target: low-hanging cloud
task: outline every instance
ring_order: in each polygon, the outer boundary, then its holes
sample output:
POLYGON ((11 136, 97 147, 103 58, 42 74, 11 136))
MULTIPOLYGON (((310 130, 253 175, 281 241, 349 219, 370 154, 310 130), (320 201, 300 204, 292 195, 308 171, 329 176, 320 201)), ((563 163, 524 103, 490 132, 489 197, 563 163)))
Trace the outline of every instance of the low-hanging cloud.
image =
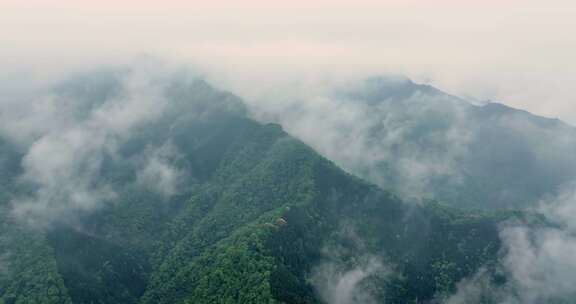
MULTIPOLYGON (((482 268, 473 276, 458 283, 457 293, 437 301, 449 303, 541 303, 573 296, 576 269, 573 257, 576 250, 573 223, 576 219, 574 190, 557 188, 562 182, 574 177, 574 158, 567 152, 576 148, 574 128, 557 121, 538 117, 497 104, 475 105, 425 86, 401 89, 412 82, 403 78, 385 77, 381 80, 316 79, 293 83, 258 92, 253 86, 238 86, 235 90, 246 98, 253 117, 261 121, 278 121, 289 132, 302 139, 322 154, 344 168, 408 199, 435 198, 443 191, 461 191, 461 200, 469 200, 474 186, 487 186, 480 184, 468 184, 458 188, 471 174, 482 173, 480 182, 498 184, 504 181, 506 186, 493 188, 492 198, 505 203, 514 200, 521 203, 520 209, 540 204, 538 211, 556 226, 538 227, 523 223, 509 223, 501 227, 502 255, 497 268, 482 268), (549 195, 556 199, 545 199, 538 204, 523 198, 540 199, 549 195), (506 279, 505 285, 494 277, 494 271, 506 279), (371 87, 371 81, 384 81, 378 86, 371 87), (437 187, 437 180, 443 181, 443 187, 437 187), (515 189, 507 185, 524 185, 515 189), (422 130, 426 136, 417 136, 422 130)), ((383 263, 365 256, 366 261, 347 268, 340 262, 323 262, 316 268, 313 277, 317 289, 327 303, 356 303, 354 294, 373 273, 380 271, 383 263)), ((513 207, 482 201, 477 207, 513 207)), ((372 297, 367 297, 362 301, 369 302, 372 297)))
MULTIPOLYGON (((95 81, 82 81, 66 83, 49 91, 43 91, 41 95, 16 106, 9 102, 3 103, 1 130, 2 135, 23 147, 22 168, 23 172, 18 179, 20 184, 29 185, 31 190, 14 198, 11 202, 14 216, 32 224, 42 226, 57 218, 64 218, 75 212, 97 208, 103 202, 115 198, 117 194, 112 184, 103 177, 103 163, 106 158, 116 159, 121 157, 118 152, 119 147, 135 129, 161 116, 168 102, 163 93, 171 74, 151 64, 115 71, 106 71, 101 75, 94 73, 95 81)), ((173 194, 177 189, 170 184, 175 182, 178 174, 167 165, 163 157, 167 152, 150 151, 148 160, 139 175, 139 181, 146 183, 153 182, 163 194, 173 194)))
MULTIPOLYGON (((475 134, 470 131, 470 119, 461 100, 446 95, 438 96, 420 90, 394 93, 394 88, 412 84, 407 79, 389 77, 387 90, 372 92, 364 84, 349 80, 297 84, 284 89, 274 89, 273 94, 249 95, 247 101, 252 115, 259 120, 279 122, 290 132, 345 168, 409 199, 435 196, 434 179, 448 179, 457 185, 464 175, 458 162, 468 153, 475 134), (432 131, 423 139, 414 134, 421 128, 432 131), (384 96, 359 96, 367 92, 384 96)), ((108 89, 112 94, 83 102, 69 94, 56 91, 25 102, 19 100, 0 103, 0 134, 20 146, 23 152, 22 165, 23 172, 17 180, 28 187, 12 200, 13 215, 34 225, 43 226, 79 211, 96 209, 105 201, 113 200, 118 194, 113 185, 102 177, 102 164, 109 158, 120 158, 119 147, 139 127, 160 117, 169 103, 163 93, 171 74, 147 65, 118 74, 122 81, 108 89)), ((573 296, 576 290, 569 283, 576 281, 576 261, 573 257, 576 250, 575 204, 576 194, 569 186, 553 200, 546 200, 539 211, 555 226, 537 228, 519 223, 502 226, 501 235, 505 253, 501 261, 502 270, 511 280, 504 286, 496 286, 484 270, 460 283, 456 294, 449 298, 449 303, 469 303, 485 297, 492 297, 503 303, 534 303, 573 296)), ((330 303, 369 303, 375 299, 366 288, 365 282, 374 276, 387 277, 391 270, 382 260, 360 250, 356 262, 348 265, 342 263, 342 255, 330 256, 315 269, 312 280, 324 300, 330 303)), ((180 158, 178 149, 169 143, 149 148, 136 161, 140 170, 136 174, 135 182, 166 197, 180 192, 182 172, 173 164, 180 158)), ((552 143, 544 146, 536 139, 532 145, 539 157, 561 158, 559 151, 574 141, 572 136, 553 137, 554 131, 539 135, 552 143)), ((516 114, 500 116, 498 122, 525 134, 534 134, 542 130, 516 114)), ((80 84, 74 88, 89 97, 95 88, 80 84)))
POLYGON ((188 174, 173 164, 180 156, 177 149, 174 145, 168 143, 156 148, 148 149, 144 154, 143 164, 141 166, 142 169, 137 173, 137 183, 145 187, 166 197, 169 197, 180 192, 180 191, 183 186, 182 181, 187 180, 183 177, 188 174))
POLYGON ((538 212, 545 218, 546 224, 530 224, 516 221, 504 224, 501 228, 500 235, 502 242, 502 257, 500 258, 497 271, 507 279, 505 283, 495 283, 492 275, 482 267, 473 277, 464 279, 458 284, 456 293, 447 299, 448 304, 478 303, 485 300, 489 303, 510 304, 565 303, 572 302, 576 293, 576 254, 576 185, 572 184, 564 187, 558 196, 542 202, 538 212))
POLYGON ((323 263, 315 268, 312 278, 314 284, 322 298, 326 303, 337 304, 364 304, 377 303, 376 299, 370 293, 363 284, 370 276, 381 274, 387 270, 377 257, 359 257, 362 261, 354 267, 347 269, 336 263, 323 263))
POLYGON ((570 184, 555 199, 542 205, 540 211, 552 227, 539 227, 535 228, 521 225, 514 225, 504 228, 501 232, 501 237, 505 245, 507 254, 503 261, 504 266, 511 273, 512 282, 517 289, 522 303, 542 303, 554 300, 562 300, 573 299, 576 294, 576 254, 576 184, 570 184))
POLYGON ((422 91, 408 79, 398 76, 383 76, 383 77, 351 79, 347 78, 337 79, 322 78, 275 86, 258 92, 251 87, 229 85, 245 97, 253 116, 260 121, 274 121, 279 123, 290 133, 303 140, 325 156, 349 171, 381 186, 386 189, 390 189, 408 199, 419 199, 433 196, 433 180, 438 179, 449 179, 457 184, 461 178, 461 171, 457 161, 468 152, 468 145, 475 135, 467 128, 466 103, 454 97, 422 91), (426 137, 416 134, 424 129, 428 132, 426 137))
POLYGON ((304 75, 300 81, 288 81, 280 79, 243 79, 236 77, 220 79, 213 75, 214 80, 244 98, 253 117, 259 121, 279 123, 288 131, 346 170, 397 194, 407 200, 435 199, 456 205, 477 208, 524 208, 546 195, 554 195, 559 185, 576 178, 576 158, 573 153, 564 152, 576 150, 576 133, 573 128, 559 121, 540 117, 496 103, 473 104, 427 85, 418 84, 402 76, 368 76, 359 74, 353 77, 340 76, 304 75), (492 174, 499 169, 500 175, 492 174))
POLYGON ((371 253, 366 247, 361 237, 358 236, 352 226, 343 226, 337 234, 337 238, 341 238, 353 246, 347 247, 338 244, 342 242, 330 242, 325 245, 322 250, 322 260, 312 270, 310 280, 312 284, 324 302, 332 304, 365 304, 378 303, 378 296, 372 286, 376 278, 381 283, 395 274, 392 267, 386 263, 381 256, 371 253))

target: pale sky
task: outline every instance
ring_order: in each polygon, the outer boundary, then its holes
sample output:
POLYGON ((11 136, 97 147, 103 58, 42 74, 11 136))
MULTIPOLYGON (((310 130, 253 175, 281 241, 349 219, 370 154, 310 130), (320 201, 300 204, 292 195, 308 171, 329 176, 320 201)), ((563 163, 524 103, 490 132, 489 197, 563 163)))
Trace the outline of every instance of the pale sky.
POLYGON ((404 74, 418 81, 429 82, 451 93, 483 99, 492 99, 539 114, 576 123, 576 2, 564 0, 486 0, 482 1, 460 0, 316 0, 269 1, 255 0, 162 1, 110 0, 0 0, 0 65, 6 78, 23 69, 29 72, 42 73, 74 66, 121 62, 134 55, 145 53, 184 61, 221 71, 230 71, 235 75, 256 75, 279 78, 316 73, 325 73, 343 75, 358 73, 387 73, 404 74))

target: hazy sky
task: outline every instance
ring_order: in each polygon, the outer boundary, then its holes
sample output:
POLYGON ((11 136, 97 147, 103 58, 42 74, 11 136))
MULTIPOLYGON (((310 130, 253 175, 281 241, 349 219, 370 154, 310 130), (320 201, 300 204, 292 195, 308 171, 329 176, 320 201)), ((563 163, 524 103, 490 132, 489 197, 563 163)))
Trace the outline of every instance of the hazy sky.
POLYGON ((358 73, 402 73, 421 81, 430 82, 454 94, 471 96, 481 99, 493 99, 540 114, 576 123, 576 11, 576 2, 564 0, 499 0, 472 1, 468 0, 315 0, 269 1, 254 0, 158 1, 114 0, 85 1, 79 0, 0 0, 0 66, 4 71, 0 79, 18 78, 25 71, 36 73, 65 70, 70 67, 119 62, 139 53, 147 53, 197 64, 236 76, 256 79, 287 78, 316 73, 347 75, 358 73))

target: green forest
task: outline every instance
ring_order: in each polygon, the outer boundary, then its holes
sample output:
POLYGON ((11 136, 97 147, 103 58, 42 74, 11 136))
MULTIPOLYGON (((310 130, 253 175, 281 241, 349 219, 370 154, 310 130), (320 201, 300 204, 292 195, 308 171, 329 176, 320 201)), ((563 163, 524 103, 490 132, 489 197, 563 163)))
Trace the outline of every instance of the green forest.
MULTIPOLYGON (((43 173, 32 169, 31 146, 4 134, 0 139, 0 304, 54 303, 215 303, 399 303, 446 303, 459 289, 459 283, 480 273, 485 276, 484 287, 496 291, 508 288, 513 280, 501 264, 506 249, 501 238, 501 225, 521 224, 530 227, 549 227, 553 224, 537 213, 516 208, 476 208, 482 198, 490 197, 490 187, 480 187, 476 180, 462 186, 455 195, 450 189, 439 189, 437 193, 448 193, 446 201, 433 199, 407 203, 391 189, 384 189, 346 171, 285 131, 279 124, 255 121, 239 97, 213 87, 203 80, 178 73, 169 77, 161 92, 167 102, 160 114, 135 124, 125 133, 105 133, 104 140, 113 138, 114 150, 103 144, 99 150, 96 165, 81 159, 69 181, 80 180, 90 171, 90 179, 70 191, 69 186, 30 175, 43 173), (95 203, 53 214, 55 206, 65 206, 70 193, 84 188, 110 191, 95 203), (150 157, 150 168, 169 168, 177 173, 174 178, 164 170, 166 178, 148 183, 141 162, 150 157), (48 206, 37 213, 35 205, 19 213, 14 211, 14 205, 28 200, 42 201, 48 206), (353 289, 340 300, 332 292, 345 291, 345 280, 353 280, 353 289), (174 182, 175 186, 158 189, 166 180, 174 182)), ((79 76, 53 89, 58 99, 77 101, 69 112, 75 121, 87 121, 108 107, 107 100, 129 95, 119 79, 131 72, 120 69, 79 76)), ((481 299, 481 303, 502 303, 504 295, 496 293, 481 299)), ((547 303, 575 303, 563 299, 546 298, 547 303)), ((485 184, 496 183, 496 179, 484 179, 485 184)))

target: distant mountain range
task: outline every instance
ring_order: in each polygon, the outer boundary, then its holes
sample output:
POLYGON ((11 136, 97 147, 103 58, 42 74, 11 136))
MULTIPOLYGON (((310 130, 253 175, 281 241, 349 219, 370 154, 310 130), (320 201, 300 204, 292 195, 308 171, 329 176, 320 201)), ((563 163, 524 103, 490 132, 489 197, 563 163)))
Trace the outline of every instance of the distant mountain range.
MULTIPOLYGON (((513 220, 535 226, 548 224, 538 215, 517 211, 468 209, 521 208, 530 206, 575 175, 574 132, 570 126, 496 104, 474 106, 430 87, 403 81, 374 78, 350 87, 335 89, 326 110, 301 105, 277 120, 289 130, 290 136, 280 124, 257 122, 249 114, 266 108, 253 109, 237 97, 185 73, 168 73, 151 76, 147 70, 120 68, 78 76, 50 91, 29 108, 3 110, 0 156, 0 303, 433 303, 450 301, 462 280, 484 272, 494 290, 508 285, 512 280, 502 269, 500 257, 504 250, 499 227, 513 220), (338 165, 370 182, 343 171, 338 165), (407 203, 418 198, 426 203, 407 203), (304 132, 314 125, 317 132, 304 132)), ((499 302, 495 297, 485 303, 499 302)))
POLYGON ((290 132, 348 171, 399 194, 409 200, 437 200, 458 207, 488 209, 523 208, 537 205, 544 197, 556 195, 559 187, 576 179, 576 129, 558 120, 541 117, 497 103, 489 103, 479 106, 441 91, 431 86, 418 84, 402 77, 374 77, 368 79, 334 87, 313 95, 314 101, 303 99, 290 99, 281 106, 270 107, 264 102, 255 103, 256 111, 262 116, 281 124, 290 132), (316 104, 318 100, 325 100, 320 106, 316 104))

